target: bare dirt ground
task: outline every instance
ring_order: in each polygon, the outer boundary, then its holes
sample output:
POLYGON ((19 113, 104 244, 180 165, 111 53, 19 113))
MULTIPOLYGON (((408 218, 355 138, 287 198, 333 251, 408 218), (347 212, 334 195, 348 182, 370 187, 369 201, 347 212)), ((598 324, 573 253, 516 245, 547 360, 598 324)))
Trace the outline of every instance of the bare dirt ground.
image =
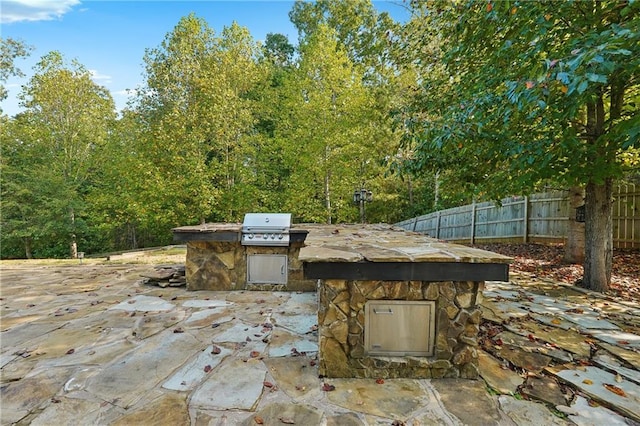
MULTIPOLYGON (((549 279, 568 284, 579 285, 583 275, 583 265, 563 263, 563 257, 564 249, 563 245, 523 244, 493 243, 473 245, 476 247, 509 256, 515 258, 510 267, 510 272, 515 275, 523 275, 529 278, 549 279)), ((607 295, 633 302, 640 303, 640 250, 622 249, 614 250, 611 285, 607 295)))

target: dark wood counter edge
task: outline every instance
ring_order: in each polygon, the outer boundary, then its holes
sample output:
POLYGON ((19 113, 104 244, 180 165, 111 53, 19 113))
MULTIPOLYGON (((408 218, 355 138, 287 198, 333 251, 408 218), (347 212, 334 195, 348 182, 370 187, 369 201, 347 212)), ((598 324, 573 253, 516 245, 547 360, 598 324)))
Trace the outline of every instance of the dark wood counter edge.
POLYGON ((303 262, 304 275, 305 279, 333 279, 356 280, 403 281, 509 281, 509 265, 504 263, 473 263, 451 262, 357 262, 353 263, 345 262, 315 262, 309 263, 303 262))
POLYGON ((177 243, 181 243, 193 241, 207 241, 230 242, 240 242, 240 232, 208 232, 204 231, 200 232, 194 231, 190 232, 178 231, 173 231, 173 241, 177 243))
MULTIPOLYGON (((178 228, 173 230, 173 241, 177 243, 182 243, 192 241, 206 241, 229 242, 241 242, 241 231, 232 231, 208 230, 181 230, 178 228)), ((291 243, 300 242, 304 242, 309 231, 301 229, 290 229, 290 239, 291 243)))

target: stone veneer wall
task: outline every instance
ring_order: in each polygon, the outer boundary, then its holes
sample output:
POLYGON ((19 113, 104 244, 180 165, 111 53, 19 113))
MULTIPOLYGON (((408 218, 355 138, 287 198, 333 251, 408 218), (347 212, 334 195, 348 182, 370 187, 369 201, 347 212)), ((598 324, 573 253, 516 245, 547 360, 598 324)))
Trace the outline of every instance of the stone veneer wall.
POLYGON ((207 290, 218 291, 241 290, 292 291, 316 291, 316 280, 304 280, 302 263, 298 259, 298 255, 303 242, 293 242, 289 247, 269 247, 243 246, 240 242, 212 241, 188 241, 187 246, 187 251, 185 267, 186 271, 187 290, 207 290), (246 284, 246 258, 247 254, 288 254, 288 281, 287 285, 279 284, 246 284))
POLYGON ((479 375, 477 350, 479 326, 481 316, 479 294, 483 282, 368 281, 324 280, 319 284, 319 374, 325 377, 366 378, 458 378, 477 379, 479 375), (367 300, 427 300, 436 302, 435 349, 433 357, 419 357, 367 356, 364 345, 365 304, 367 300))

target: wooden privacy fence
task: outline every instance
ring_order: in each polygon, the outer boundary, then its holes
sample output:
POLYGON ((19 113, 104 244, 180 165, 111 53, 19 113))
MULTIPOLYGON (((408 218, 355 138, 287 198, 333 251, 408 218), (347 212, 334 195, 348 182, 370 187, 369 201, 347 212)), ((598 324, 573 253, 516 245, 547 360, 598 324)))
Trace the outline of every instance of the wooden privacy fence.
MULTIPOLYGON (((471 243, 482 242, 563 242, 566 238, 569 220, 575 220, 576 212, 569 207, 568 191, 553 191, 526 196, 519 196, 502 199, 502 207, 492 202, 477 203, 435 212, 403 221, 395 224, 405 229, 423 233, 442 240, 471 243)), ((619 248, 640 248, 640 188, 633 183, 614 187, 613 204, 613 227, 614 247, 619 248)))

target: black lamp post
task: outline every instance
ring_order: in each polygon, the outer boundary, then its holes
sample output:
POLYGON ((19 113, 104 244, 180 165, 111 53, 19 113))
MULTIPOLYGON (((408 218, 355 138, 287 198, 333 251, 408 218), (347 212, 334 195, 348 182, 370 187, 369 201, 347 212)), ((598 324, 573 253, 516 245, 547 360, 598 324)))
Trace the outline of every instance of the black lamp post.
POLYGON ((353 203, 359 206, 360 214, 360 219, 361 223, 365 223, 366 216, 365 215, 365 202, 370 202, 373 200, 373 196, 372 191, 365 188, 363 183, 360 189, 355 189, 353 196, 353 203))

